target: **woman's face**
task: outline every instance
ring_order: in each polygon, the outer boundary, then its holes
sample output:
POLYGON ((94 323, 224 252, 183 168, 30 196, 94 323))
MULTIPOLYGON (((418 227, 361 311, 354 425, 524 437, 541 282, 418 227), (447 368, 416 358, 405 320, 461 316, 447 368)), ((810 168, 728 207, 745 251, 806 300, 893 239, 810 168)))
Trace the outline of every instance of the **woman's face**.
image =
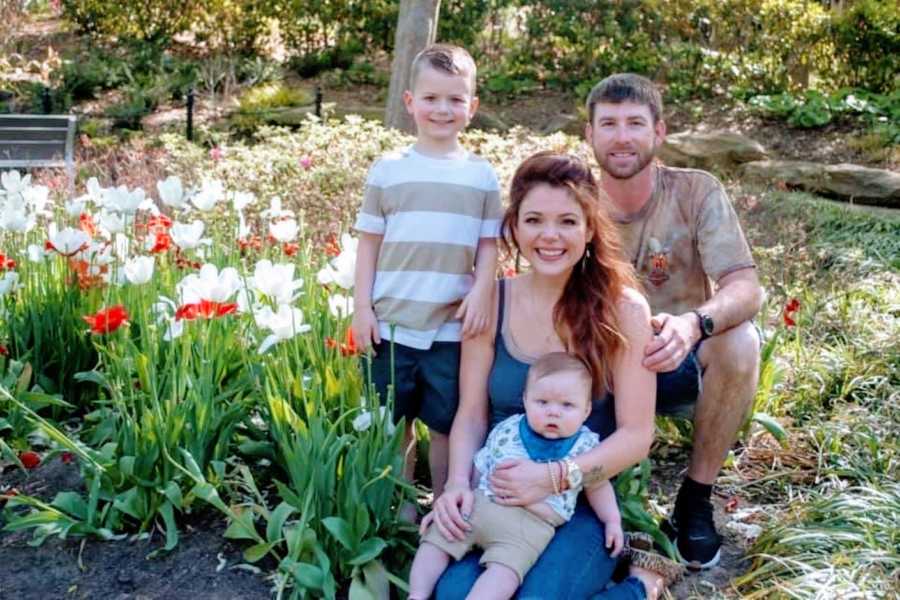
POLYGON ((516 233, 519 249, 534 271, 543 275, 567 275, 581 259, 590 235, 583 210, 568 189, 541 183, 532 188, 525 196, 520 206, 516 226, 516 233))

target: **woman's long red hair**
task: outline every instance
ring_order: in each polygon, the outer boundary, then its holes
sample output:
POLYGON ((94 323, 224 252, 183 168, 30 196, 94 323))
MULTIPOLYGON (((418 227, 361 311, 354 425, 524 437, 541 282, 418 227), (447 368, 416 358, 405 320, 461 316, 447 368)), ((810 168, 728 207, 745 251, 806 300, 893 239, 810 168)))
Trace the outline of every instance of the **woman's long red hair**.
POLYGON ((510 201, 502 222, 503 245, 508 253, 519 250, 516 229, 521 204, 529 191, 539 184, 568 189, 584 213, 587 229, 593 233, 587 243, 587 255, 576 264, 553 311, 554 329, 569 351, 590 366, 596 396, 612 388, 610 364, 627 342, 619 329, 616 305, 627 287, 637 287, 633 269, 624 257, 618 232, 608 213, 605 195, 587 165, 580 159, 572 155, 546 151, 532 155, 518 167, 511 184, 510 201))

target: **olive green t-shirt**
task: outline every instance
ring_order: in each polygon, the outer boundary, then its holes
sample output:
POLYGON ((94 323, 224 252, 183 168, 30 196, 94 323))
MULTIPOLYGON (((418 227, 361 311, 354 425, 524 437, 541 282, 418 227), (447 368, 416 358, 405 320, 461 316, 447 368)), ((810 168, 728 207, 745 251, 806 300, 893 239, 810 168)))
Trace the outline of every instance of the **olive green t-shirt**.
POLYGON ((635 267, 653 313, 681 314, 699 306, 712 296, 714 282, 733 271, 756 266, 730 200, 722 184, 710 174, 701 170, 672 168, 658 165, 655 189, 649 201, 638 213, 619 220, 625 254, 635 267))

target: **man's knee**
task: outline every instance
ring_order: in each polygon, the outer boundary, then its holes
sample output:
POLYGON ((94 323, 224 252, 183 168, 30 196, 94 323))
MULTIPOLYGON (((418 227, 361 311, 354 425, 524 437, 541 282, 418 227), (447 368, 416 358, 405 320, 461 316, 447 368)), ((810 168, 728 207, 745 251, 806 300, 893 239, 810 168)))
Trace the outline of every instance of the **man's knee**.
POLYGON ((702 344, 698 353, 698 357, 703 368, 708 372, 715 372, 735 379, 755 378, 758 374, 760 355, 760 337, 756 328, 749 322, 745 322, 721 334, 711 337, 702 344))

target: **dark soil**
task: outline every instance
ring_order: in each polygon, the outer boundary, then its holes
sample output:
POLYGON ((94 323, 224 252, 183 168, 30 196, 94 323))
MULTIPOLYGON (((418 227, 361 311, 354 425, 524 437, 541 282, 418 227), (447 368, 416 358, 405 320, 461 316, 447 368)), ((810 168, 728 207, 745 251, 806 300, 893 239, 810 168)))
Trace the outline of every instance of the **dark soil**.
MULTIPOLYGON (((0 600, 103 599, 131 600, 178 599, 230 600, 271 597, 270 584, 259 575, 233 566, 242 562, 241 548, 223 537, 225 527, 222 517, 208 513, 195 517, 182 531, 179 544, 172 553, 148 559, 148 555, 164 545, 164 535, 155 530, 147 539, 131 539, 112 541, 49 538, 39 547, 29 546, 31 532, 0 533, 0 600)), ((20 492, 51 501, 57 491, 82 489, 77 466, 56 459, 29 472, 26 479, 19 470, 3 472, 0 489, 15 488, 20 492)))

